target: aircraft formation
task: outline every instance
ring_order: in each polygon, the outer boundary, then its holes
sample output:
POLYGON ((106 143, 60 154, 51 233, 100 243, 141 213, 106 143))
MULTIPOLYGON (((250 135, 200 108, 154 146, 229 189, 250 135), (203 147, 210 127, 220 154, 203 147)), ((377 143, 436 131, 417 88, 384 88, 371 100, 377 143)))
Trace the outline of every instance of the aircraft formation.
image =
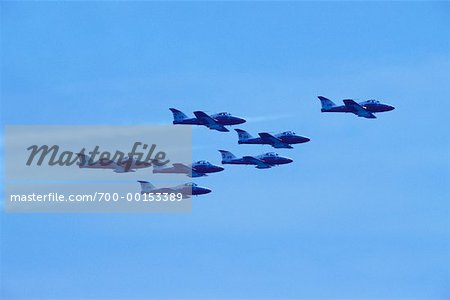
MULTIPOLYGON (((104 168, 111 169, 117 173, 132 172, 140 168, 147 168, 153 165, 153 173, 182 174, 192 178, 203 177, 209 174, 225 171, 222 167, 203 160, 187 165, 180 163, 174 163, 170 166, 158 166, 158 164, 144 163, 137 164, 132 158, 126 158, 123 162, 99 161, 84 167, 81 163, 79 168, 104 168)), ((246 120, 226 112, 209 115, 202 111, 193 111, 194 117, 189 117, 179 109, 169 108, 173 115, 173 125, 197 125, 221 132, 229 132, 228 126, 244 124, 246 120)), ((351 99, 343 99, 344 105, 337 105, 327 97, 317 96, 321 103, 321 112, 335 112, 352 113, 359 117, 375 119, 375 113, 385 112, 394 110, 394 107, 376 100, 369 100, 358 103, 351 99)), ((256 138, 243 129, 235 129, 238 136, 237 144, 252 144, 269 145, 274 148, 294 149, 292 145, 310 142, 309 138, 295 134, 293 131, 287 131, 272 135, 267 132, 259 132, 256 138)), ((251 165, 258 169, 267 169, 277 166, 292 163, 292 159, 273 152, 269 152, 258 155, 245 155, 241 157, 237 157, 228 150, 217 150, 221 153, 221 165, 251 165)), ((199 195, 211 193, 211 189, 199 186, 192 182, 172 187, 157 188, 149 182, 140 180, 141 193, 181 193, 183 197, 188 198, 193 195, 199 195)), ((83 154, 79 154, 81 162, 86 162, 87 158, 83 154)))

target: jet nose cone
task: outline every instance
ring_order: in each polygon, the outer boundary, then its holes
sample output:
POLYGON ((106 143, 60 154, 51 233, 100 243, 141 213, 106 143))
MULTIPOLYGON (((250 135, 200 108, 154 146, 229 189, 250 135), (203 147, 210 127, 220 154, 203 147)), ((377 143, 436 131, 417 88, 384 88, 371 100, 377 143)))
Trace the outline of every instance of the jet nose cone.
POLYGON ((236 117, 235 120, 236 122, 236 126, 238 124, 242 124, 246 122, 246 120, 241 118, 236 117))
POLYGON ((216 172, 220 172, 224 170, 224 168, 219 166, 216 166, 216 172))
POLYGON ((202 190, 202 194, 207 194, 211 192, 211 190, 207 188, 203 188, 202 190))
POLYGON ((310 141, 310 138, 304 137, 303 138, 303 142, 305 143, 310 141))
POLYGON ((293 160, 289 158, 284 158, 284 163, 287 163, 285 164, 293 162, 293 160))
POLYGON ((395 109, 395 107, 388 105, 387 106, 388 111, 391 111, 395 109))

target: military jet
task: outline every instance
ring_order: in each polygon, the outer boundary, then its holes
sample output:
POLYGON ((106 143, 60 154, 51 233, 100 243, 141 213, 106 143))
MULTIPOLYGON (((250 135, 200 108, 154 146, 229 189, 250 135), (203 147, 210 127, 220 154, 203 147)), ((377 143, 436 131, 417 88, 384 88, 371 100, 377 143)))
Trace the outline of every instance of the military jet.
POLYGON ((153 173, 172 173, 185 174, 190 177, 197 177, 208 176, 206 174, 219 172, 224 170, 224 168, 219 166, 214 165, 209 162, 205 161, 197 161, 190 165, 186 165, 181 163, 174 163, 171 167, 154 165, 153 173))
POLYGON ((195 125, 202 125, 207 127, 210 129, 225 132, 230 131, 224 126, 232 125, 236 125, 241 124, 247 121, 243 119, 238 117, 233 116, 229 113, 223 112, 211 115, 211 116, 201 111, 194 111, 195 118, 190 118, 182 112, 174 108, 170 108, 174 119, 172 124, 195 125))
POLYGON ((277 165, 286 164, 293 162, 292 159, 280 156, 278 154, 271 152, 256 156, 243 156, 242 158, 238 158, 230 152, 223 150, 219 150, 222 156, 222 164, 238 164, 251 165, 255 165, 256 168, 261 169, 265 169, 270 168, 277 165))
POLYGON ((188 198, 193 195, 200 195, 207 194, 211 192, 211 190, 207 188, 199 186, 196 184, 191 182, 176 186, 173 187, 157 188, 154 185, 147 181, 138 181, 141 186, 141 194, 145 194, 152 193, 156 194, 159 193, 163 194, 166 193, 174 193, 176 194, 181 193, 184 198, 188 198))
POLYGON ((238 144, 266 144, 270 145, 274 148, 287 148, 292 149, 291 143, 292 144, 304 143, 310 141, 310 139, 306 137, 296 135, 294 132, 290 131, 283 132, 278 134, 272 135, 266 132, 258 133, 259 137, 253 137, 247 132, 241 129, 234 129, 238 134, 238 144))
POLYGON ((349 99, 342 100, 345 105, 338 106, 329 99, 322 96, 318 96, 322 106, 321 112, 339 112, 352 113, 360 117, 369 118, 373 119, 377 117, 373 113, 384 112, 394 110, 394 107, 386 104, 380 103, 380 101, 374 100, 369 100, 362 102, 358 103, 353 100, 349 99))
POLYGON ((149 162, 139 162, 132 158, 125 157, 121 160, 115 161, 108 159, 100 159, 96 161, 91 162, 89 157, 82 153, 77 153, 78 158, 80 159, 79 168, 100 169, 112 169, 116 173, 121 173, 134 172, 138 169, 150 167, 153 164, 149 162))

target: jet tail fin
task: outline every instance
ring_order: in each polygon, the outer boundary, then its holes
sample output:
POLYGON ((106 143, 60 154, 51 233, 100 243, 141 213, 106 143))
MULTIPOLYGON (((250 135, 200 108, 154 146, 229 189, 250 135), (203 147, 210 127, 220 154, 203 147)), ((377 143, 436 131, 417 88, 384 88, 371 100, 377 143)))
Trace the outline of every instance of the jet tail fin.
POLYGON ((318 96, 319 100, 321 101, 322 109, 323 110, 325 110, 336 106, 336 104, 329 99, 325 97, 321 96, 318 96))
POLYGON ((222 162, 226 162, 236 158, 235 155, 228 151, 223 150, 219 150, 219 151, 221 154, 222 158, 222 162))
POLYGON ((182 112, 181 111, 174 108, 170 108, 171 111, 173 115, 173 121, 174 123, 182 121, 188 118, 187 115, 182 112))
POLYGON ((141 193, 146 193, 150 192, 155 189, 155 186, 150 183, 151 182, 145 181, 137 181, 140 183, 141 187, 141 193))
POLYGON ((238 141, 241 142, 245 141, 249 139, 253 138, 249 133, 241 129, 235 129, 235 130, 238 134, 238 141))

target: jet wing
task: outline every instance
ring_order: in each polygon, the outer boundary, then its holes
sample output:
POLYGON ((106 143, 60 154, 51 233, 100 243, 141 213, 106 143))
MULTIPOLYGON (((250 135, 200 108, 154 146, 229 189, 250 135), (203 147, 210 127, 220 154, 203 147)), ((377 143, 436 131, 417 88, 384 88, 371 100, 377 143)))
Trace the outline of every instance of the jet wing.
POLYGON ((262 139, 267 141, 275 148, 292 148, 289 144, 285 143, 281 140, 274 136, 268 133, 264 132, 260 133, 259 134, 259 135, 262 139))
POLYGON ((354 100, 348 99, 343 100, 345 106, 351 108, 353 113, 360 117, 369 118, 376 118, 376 116, 354 101, 354 100))
POLYGON ((192 168, 184 164, 180 163, 176 163, 172 164, 176 169, 188 174, 191 174, 193 170, 192 169, 192 168))
POLYGON ((120 173, 135 172, 135 170, 131 169, 127 169, 123 166, 119 165, 118 164, 114 170, 115 173, 120 173))
POLYGON ((246 160, 251 163, 256 165, 256 168, 260 169, 264 169, 271 168, 271 165, 268 164, 261 160, 251 156, 244 156, 243 159, 246 160))
POLYGON ((173 166, 176 170, 181 172, 184 173, 190 177, 198 177, 207 176, 206 174, 199 172, 196 171, 191 167, 181 163, 174 163, 173 166))
POLYGON ((207 127, 211 129, 212 129, 224 132, 228 132, 229 130, 205 113, 201 111, 195 111, 194 114, 197 118, 199 120, 207 127))

